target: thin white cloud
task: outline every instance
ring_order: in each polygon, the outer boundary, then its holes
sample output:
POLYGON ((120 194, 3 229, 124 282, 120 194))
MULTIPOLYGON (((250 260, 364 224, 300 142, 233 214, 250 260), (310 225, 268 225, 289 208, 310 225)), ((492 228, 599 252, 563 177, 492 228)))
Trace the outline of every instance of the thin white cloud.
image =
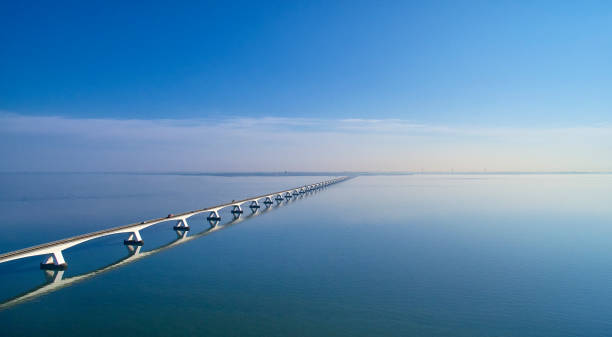
POLYGON ((0 154, 3 159, 0 170, 172 170, 231 171, 308 170, 464 170, 612 170, 612 127, 608 125, 582 126, 559 128, 529 128, 429 125, 401 119, 328 119, 287 118, 169 119, 152 120, 130 119, 83 119, 47 116, 27 116, 3 113, 0 117, 0 154))

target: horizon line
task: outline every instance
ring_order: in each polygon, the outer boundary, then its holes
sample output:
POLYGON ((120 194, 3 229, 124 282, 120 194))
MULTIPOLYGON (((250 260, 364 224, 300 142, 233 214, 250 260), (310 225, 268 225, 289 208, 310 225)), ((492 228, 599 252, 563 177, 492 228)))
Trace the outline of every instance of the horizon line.
POLYGON ((332 175, 344 175, 348 174, 355 175, 463 175, 486 175, 523 174, 527 175, 532 174, 612 174, 612 170, 608 171, 595 170, 591 171, 585 170, 549 171, 544 170, 538 171, 514 171, 510 170, 488 171, 398 171, 325 171, 209 171, 129 171, 119 170, 117 171, 0 171, 0 174, 97 174, 152 175, 174 175, 197 176, 309 176, 332 175))

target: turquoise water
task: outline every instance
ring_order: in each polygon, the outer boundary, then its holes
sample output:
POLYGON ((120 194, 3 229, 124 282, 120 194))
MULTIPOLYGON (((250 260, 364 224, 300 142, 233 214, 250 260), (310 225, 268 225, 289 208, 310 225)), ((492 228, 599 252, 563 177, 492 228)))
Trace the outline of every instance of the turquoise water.
MULTIPOLYGON (((410 175, 406 176, 361 176, 253 216, 231 222, 212 231, 203 218, 190 220, 192 240, 183 242, 172 229, 173 223, 163 223, 142 231, 145 244, 139 253, 154 252, 134 260, 118 235, 89 242, 64 252, 69 267, 62 277, 66 281, 85 274, 84 279, 0 309, 0 336, 56 335, 61 336, 119 336, 123 335, 170 336, 612 336, 612 210, 610 203, 612 175, 410 175)), ((323 180, 323 176, 235 177, 207 176, 70 174, 4 174, 0 176, 1 252, 96 230, 176 213, 323 180)), ((38 269, 39 257, 0 264, 0 302, 45 288, 45 273, 38 269)))

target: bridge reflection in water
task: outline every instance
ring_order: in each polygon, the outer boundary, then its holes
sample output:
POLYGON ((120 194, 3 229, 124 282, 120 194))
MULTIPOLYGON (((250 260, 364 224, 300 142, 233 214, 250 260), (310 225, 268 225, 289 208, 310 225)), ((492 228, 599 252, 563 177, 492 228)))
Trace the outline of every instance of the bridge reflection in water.
POLYGON ((127 255, 109 264, 86 273, 64 278, 65 268, 43 269, 45 282, 39 286, 0 302, 0 310, 6 309, 10 307, 69 286, 74 284, 100 275, 106 272, 155 254, 159 253, 190 241, 195 240, 249 219, 266 213, 289 204, 313 194, 317 193, 327 185, 318 188, 310 189, 297 194, 289 198, 286 197, 275 199, 275 202, 264 202, 263 208, 257 207, 250 207, 251 213, 244 216, 242 210, 238 212, 233 209, 231 213, 233 217, 225 223, 221 223, 221 217, 206 217, 209 227, 198 233, 189 235, 191 228, 184 222, 181 224, 180 220, 173 228, 177 238, 168 243, 149 251, 142 251, 143 246, 142 242, 125 240, 125 246, 127 249, 127 255))

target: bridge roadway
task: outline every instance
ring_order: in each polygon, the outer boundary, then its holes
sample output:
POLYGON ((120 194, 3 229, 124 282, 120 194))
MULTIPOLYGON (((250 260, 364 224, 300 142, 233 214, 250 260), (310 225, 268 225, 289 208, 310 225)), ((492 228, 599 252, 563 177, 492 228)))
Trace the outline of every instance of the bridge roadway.
POLYGON ((242 205, 246 203, 250 203, 249 207, 255 210, 260 207, 259 202, 262 198, 266 204, 271 203, 273 199, 278 201, 291 198, 298 195, 346 180, 349 177, 341 177, 313 184, 305 185, 298 187, 281 191, 201 209, 174 215, 173 213, 165 217, 117 227, 85 234, 5 253, 0 255, 0 263, 34 256, 47 255, 41 264, 41 269, 64 269, 68 266, 63 257, 62 251, 87 241, 106 236, 123 233, 130 233, 128 240, 123 241, 127 245, 142 245, 143 241, 140 235, 140 230, 162 222, 173 221, 177 221, 175 228, 189 230, 187 219, 198 214, 209 212, 208 221, 219 221, 221 218, 218 211, 227 207, 232 207, 232 213, 237 214, 242 213, 242 205))

